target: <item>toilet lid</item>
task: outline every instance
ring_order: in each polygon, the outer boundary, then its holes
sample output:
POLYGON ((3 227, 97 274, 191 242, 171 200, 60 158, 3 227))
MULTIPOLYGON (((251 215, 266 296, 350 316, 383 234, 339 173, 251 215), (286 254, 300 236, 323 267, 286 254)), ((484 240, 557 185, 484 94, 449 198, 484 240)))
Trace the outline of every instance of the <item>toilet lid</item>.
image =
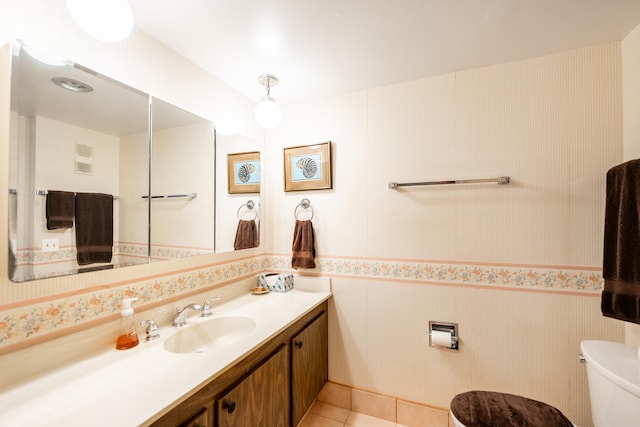
POLYGON ((467 427, 537 427, 541 426, 550 427, 572 427, 573 425, 559 410, 545 403, 519 396, 497 392, 481 391, 470 391, 455 396, 451 403, 450 408, 455 417, 467 427))

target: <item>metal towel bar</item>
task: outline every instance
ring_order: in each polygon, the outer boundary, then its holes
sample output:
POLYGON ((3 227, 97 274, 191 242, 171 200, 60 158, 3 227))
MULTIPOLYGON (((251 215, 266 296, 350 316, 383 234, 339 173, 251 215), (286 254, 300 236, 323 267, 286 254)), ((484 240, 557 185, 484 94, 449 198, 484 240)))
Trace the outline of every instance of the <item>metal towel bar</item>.
MULTIPOLYGON (((48 194, 48 190, 37 190, 35 191, 36 195, 41 195, 43 196, 48 194)), ((119 199, 119 196, 113 196, 114 201, 119 199)))
POLYGON ((294 217, 297 221, 298 219, 298 210, 299 208, 306 209, 310 209, 311 211, 311 216, 308 220, 312 220, 314 216, 314 210, 310 203, 309 199, 305 198, 303 198, 299 204, 298 204, 294 210, 294 217))
POLYGON ((388 189, 395 189, 399 187, 410 186, 442 185, 455 184, 482 183, 496 183, 500 185, 509 184, 510 182, 510 176, 501 176, 496 178, 465 179, 453 180, 427 181, 429 182, 408 182, 404 183, 394 182, 388 182, 388 189))
POLYGON ((248 210, 254 214, 254 216, 253 220, 255 220, 259 219, 259 214, 257 209, 255 209, 255 204, 251 199, 244 204, 239 207, 237 211, 237 217, 240 221, 241 217, 240 213, 243 207, 246 207, 247 209, 248 210))
MULTIPOLYGON (((170 199, 185 198, 194 199, 192 198, 197 198, 197 193, 191 193, 189 194, 181 194, 159 195, 153 195, 152 194, 151 199, 170 199)), ((148 199, 150 197, 146 195, 143 196, 140 196, 144 199, 148 199)))

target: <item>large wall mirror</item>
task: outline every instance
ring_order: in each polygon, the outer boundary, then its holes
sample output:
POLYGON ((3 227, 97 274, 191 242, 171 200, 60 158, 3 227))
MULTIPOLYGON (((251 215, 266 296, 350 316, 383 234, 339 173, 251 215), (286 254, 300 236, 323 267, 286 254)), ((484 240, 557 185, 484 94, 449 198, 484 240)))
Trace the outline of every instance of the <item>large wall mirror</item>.
POLYGON ((209 121, 73 63, 50 65, 37 58, 17 42, 12 45, 9 196, 9 279, 18 282, 205 254, 234 248, 226 244, 216 249, 216 225, 227 230, 229 225, 216 224, 216 204, 221 203, 216 186, 216 141, 214 129, 209 121))

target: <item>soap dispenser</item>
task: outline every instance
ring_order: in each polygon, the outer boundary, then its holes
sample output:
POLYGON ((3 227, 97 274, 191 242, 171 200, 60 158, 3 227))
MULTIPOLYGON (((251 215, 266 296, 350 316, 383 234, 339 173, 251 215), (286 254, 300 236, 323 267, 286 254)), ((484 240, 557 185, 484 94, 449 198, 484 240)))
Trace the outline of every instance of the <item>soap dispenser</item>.
POLYGON ((139 341, 136 330, 136 326, 134 322, 134 317, 133 315, 134 311, 131 305, 133 301, 137 301, 137 298, 125 298, 122 300, 121 321, 121 331, 116 343, 116 349, 123 350, 132 348, 138 345, 139 341))

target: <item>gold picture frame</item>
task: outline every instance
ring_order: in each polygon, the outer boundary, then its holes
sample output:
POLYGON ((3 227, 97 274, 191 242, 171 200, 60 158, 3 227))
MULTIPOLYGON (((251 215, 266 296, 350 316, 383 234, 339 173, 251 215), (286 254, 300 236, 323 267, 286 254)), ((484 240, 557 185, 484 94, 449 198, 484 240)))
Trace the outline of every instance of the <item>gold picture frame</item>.
POLYGON ((227 155, 228 177, 228 194, 256 193, 260 193, 260 177, 261 173, 260 162, 260 152, 245 152, 241 153, 231 153, 227 155))
POLYGON ((331 141, 312 145, 284 148, 284 191, 292 191, 332 189, 331 149, 331 141))

